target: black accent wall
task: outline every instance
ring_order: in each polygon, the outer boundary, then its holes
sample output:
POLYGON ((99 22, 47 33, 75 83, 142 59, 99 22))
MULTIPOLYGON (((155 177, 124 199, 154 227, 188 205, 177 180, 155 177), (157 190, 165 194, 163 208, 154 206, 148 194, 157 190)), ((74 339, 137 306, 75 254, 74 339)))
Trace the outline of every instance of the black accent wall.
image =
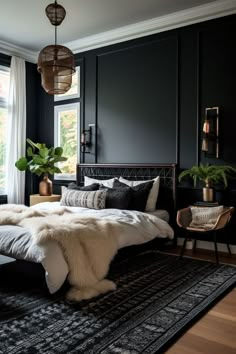
POLYGON ((178 40, 175 35, 165 38, 155 39, 146 43, 141 42, 126 48, 97 55, 97 95, 96 99, 98 132, 98 162, 138 162, 153 162, 166 163, 177 162, 176 150, 177 136, 178 94, 178 40))
MULTIPOLYGON (((26 137, 31 139, 36 142, 38 138, 39 129, 40 125, 40 108, 41 106, 39 101, 39 97, 40 77, 36 70, 36 65, 28 62, 26 62, 26 137)), ((26 193, 25 202, 28 206, 29 202, 29 195, 33 193, 38 193, 38 176, 34 175, 27 171, 26 174, 26 180, 25 191, 26 193)))
MULTIPOLYGON (((235 35, 236 29, 236 15, 225 17, 113 45, 82 53, 76 55, 76 60, 83 62, 83 109, 81 122, 82 128, 87 128, 89 123, 96 123, 96 128, 93 132, 93 144, 89 153, 81 157, 81 161, 104 163, 166 163, 176 162, 181 170, 201 162, 236 164, 236 139, 234 139, 236 109, 235 100, 236 65, 235 35), (205 158, 201 150, 201 133, 205 107, 220 106, 220 151, 221 155, 219 160, 205 158)), ((38 139, 53 145, 53 99, 39 88, 39 112, 38 139)))
MULTIPOLYGON (((81 129, 87 129, 88 124, 95 123, 97 127, 93 131, 92 147, 89 154, 81 155, 81 161, 91 163, 177 163, 180 170, 202 162, 236 165, 236 141, 235 137, 236 119, 235 89, 236 75, 236 48, 235 44, 236 22, 236 14, 221 18, 125 42, 82 53, 76 55, 76 61, 82 63, 82 89, 83 99, 81 123, 81 129), (220 106, 220 160, 206 158, 200 150, 205 107, 220 106)), ((39 88, 39 118, 38 139, 53 145, 53 99, 39 88)))
POLYGON ((87 154, 84 161, 105 163, 114 162, 132 163, 139 162, 175 162, 179 164, 180 169, 189 167, 201 161, 207 161, 213 163, 228 163, 235 164, 236 158, 234 153, 236 146, 236 141, 233 137, 234 133, 236 109, 235 101, 236 61, 235 42, 236 16, 230 16, 206 22, 163 33, 158 34, 80 54, 85 64, 85 109, 84 113, 85 125, 96 122, 97 128, 97 149, 92 150, 93 156, 87 154), (200 149, 201 128, 203 123, 205 107, 220 106, 221 159, 217 161, 205 158, 200 149))
MULTIPOLYGON (((94 123, 92 144, 89 154, 81 155, 81 161, 91 163, 177 163, 180 170, 202 162, 236 165, 236 92, 235 88, 236 78, 236 14, 221 18, 105 47, 77 54, 76 61, 82 63, 82 106, 81 129, 87 129, 88 124, 94 123), (201 138, 205 107, 220 106, 220 160, 206 158, 201 151, 201 138)), ((53 114, 54 106, 53 97, 46 94, 40 86, 40 76, 36 71, 36 65, 27 65, 27 100, 27 136, 53 146, 54 124, 53 114)), ((224 193, 224 202, 236 205, 235 194, 236 188, 232 185, 231 189, 224 193)), ((178 192, 179 205, 186 205, 191 194, 188 189, 178 192)), ((193 201, 197 198, 194 194, 193 201)))

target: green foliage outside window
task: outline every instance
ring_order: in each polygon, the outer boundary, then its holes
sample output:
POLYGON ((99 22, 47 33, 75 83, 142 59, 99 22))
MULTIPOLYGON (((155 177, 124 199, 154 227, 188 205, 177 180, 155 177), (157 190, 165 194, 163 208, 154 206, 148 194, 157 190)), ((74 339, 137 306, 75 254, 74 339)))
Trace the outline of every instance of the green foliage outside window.
POLYGON ((67 156, 67 161, 60 164, 60 168, 63 174, 75 174, 75 172, 77 161, 77 115, 76 110, 72 110, 62 111, 60 114, 60 147, 62 145, 65 156, 67 156))

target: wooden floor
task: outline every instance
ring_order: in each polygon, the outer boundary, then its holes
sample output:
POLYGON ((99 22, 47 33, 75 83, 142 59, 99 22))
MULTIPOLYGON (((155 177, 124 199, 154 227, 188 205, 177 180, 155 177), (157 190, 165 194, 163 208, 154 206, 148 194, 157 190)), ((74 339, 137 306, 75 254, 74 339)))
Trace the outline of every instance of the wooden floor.
MULTIPOLYGON (((172 346, 164 353, 169 354, 236 354, 236 289, 234 289, 219 302, 203 317, 194 325, 172 346)), ((202 250, 203 251, 198 250, 193 254, 191 250, 187 250, 185 254, 190 257, 215 261, 214 252, 202 250)), ((236 254, 229 258, 228 254, 220 253, 220 262, 236 265, 236 254)), ((178 255, 179 249, 175 249, 167 252, 178 255)))

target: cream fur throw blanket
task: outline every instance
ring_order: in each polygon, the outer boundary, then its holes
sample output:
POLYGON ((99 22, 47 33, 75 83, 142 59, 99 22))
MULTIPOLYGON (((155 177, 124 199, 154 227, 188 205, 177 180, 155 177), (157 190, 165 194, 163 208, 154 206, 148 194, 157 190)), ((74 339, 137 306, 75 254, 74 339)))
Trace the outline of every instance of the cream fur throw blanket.
POLYGON ((8 205, 0 206, 0 224, 8 224, 21 226, 29 230, 35 243, 38 245, 44 244, 49 240, 55 240, 60 246, 68 264, 69 270, 68 280, 72 287, 67 294, 67 299, 75 301, 79 301, 83 299, 88 299, 116 288, 115 282, 104 279, 108 272, 110 263, 118 249, 117 239, 116 235, 120 230, 119 223, 108 220, 91 217, 82 217, 72 213, 66 208, 53 211, 38 211, 22 205, 8 205))

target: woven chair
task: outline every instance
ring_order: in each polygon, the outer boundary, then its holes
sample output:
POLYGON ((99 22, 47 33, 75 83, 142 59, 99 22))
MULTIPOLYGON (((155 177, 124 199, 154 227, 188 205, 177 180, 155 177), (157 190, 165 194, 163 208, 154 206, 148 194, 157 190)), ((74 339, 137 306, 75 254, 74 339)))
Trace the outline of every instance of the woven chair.
MULTIPOLYGON (((216 263, 220 263, 219 262, 217 243, 217 231, 226 227, 229 222, 234 211, 234 207, 224 207, 222 213, 218 217, 214 225, 209 228, 205 228, 204 226, 192 227, 190 225, 192 221, 192 215, 191 208, 187 207, 178 211, 177 216, 177 223, 179 227, 186 230, 184 242, 180 253, 180 257, 182 258, 186 245, 187 240, 190 236, 191 233, 213 233, 213 238, 215 249, 216 263)), ((226 241, 228 250, 231 257, 231 252, 229 244, 229 240, 226 236, 226 241)), ((194 242, 193 251, 195 251, 197 239, 194 237, 194 242)))

